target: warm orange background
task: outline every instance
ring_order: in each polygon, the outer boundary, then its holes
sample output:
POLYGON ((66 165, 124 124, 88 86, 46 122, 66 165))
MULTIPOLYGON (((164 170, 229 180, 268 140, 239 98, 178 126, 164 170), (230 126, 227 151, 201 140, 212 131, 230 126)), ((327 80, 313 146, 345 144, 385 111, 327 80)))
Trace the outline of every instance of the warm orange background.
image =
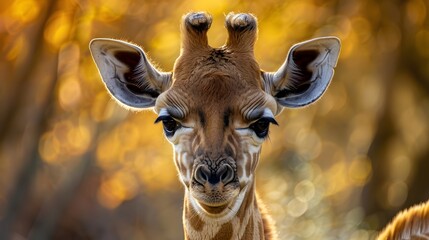
POLYGON ((125 0, 7 0, 0 3, 0 234, 18 237, 73 239, 182 239, 181 215, 183 191, 173 164, 171 147, 162 135, 161 125, 154 125, 155 115, 151 112, 129 112, 118 106, 107 93, 88 50, 88 42, 95 37, 119 38, 139 44, 163 70, 171 70, 180 49, 179 23, 182 15, 193 10, 209 11, 215 18, 208 36, 211 46, 221 46, 225 40, 224 17, 229 11, 254 13, 259 19, 259 38, 255 48, 256 58, 264 70, 273 71, 280 66, 292 44, 314 37, 333 35, 342 39, 342 51, 332 84, 321 100, 308 108, 284 111, 278 118, 279 126, 272 126, 270 139, 265 143, 257 177, 258 191, 276 221, 281 239, 367 239, 373 237, 398 210, 429 198, 429 136, 429 31, 428 2, 423 0, 354 0, 292 0, 284 1, 264 0, 252 1, 212 0, 208 1, 174 0, 139 1, 125 0))

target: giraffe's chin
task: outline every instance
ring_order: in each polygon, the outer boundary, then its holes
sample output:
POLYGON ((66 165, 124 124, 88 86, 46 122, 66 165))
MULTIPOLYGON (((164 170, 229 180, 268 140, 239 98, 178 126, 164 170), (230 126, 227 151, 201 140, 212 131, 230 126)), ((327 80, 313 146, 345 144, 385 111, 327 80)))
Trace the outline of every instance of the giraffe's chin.
POLYGON ((204 210, 207 214, 215 215, 219 214, 227 210, 235 201, 240 192, 240 188, 238 183, 233 183, 221 187, 217 186, 213 186, 207 185, 205 186, 197 184, 192 184, 190 190, 191 195, 196 201, 203 211, 204 210))
POLYGON ((216 204, 208 203, 200 198, 193 197, 198 194, 190 192, 190 197, 188 194, 188 198, 191 204, 198 214, 211 218, 215 218, 221 221, 225 221, 236 215, 241 206, 246 195, 248 191, 248 184, 243 188, 238 188, 233 191, 227 201, 223 202, 223 204, 219 201, 216 202, 216 204))
POLYGON ((205 200, 201 200, 195 199, 199 206, 202 211, 206 214, 212 216, 223 215, 227 213, 231 210, 232 206, 236 200, 237 196, 231 196, 228 200, 222 201, 208 202, 205 200))
POLYGON ((207 214, 212 215, 217 215, 222 213, 228 208, 230 204, 228 203, 223 205, 217 206, 210 206, 203 203, 199 203, 200 206, 207 214))

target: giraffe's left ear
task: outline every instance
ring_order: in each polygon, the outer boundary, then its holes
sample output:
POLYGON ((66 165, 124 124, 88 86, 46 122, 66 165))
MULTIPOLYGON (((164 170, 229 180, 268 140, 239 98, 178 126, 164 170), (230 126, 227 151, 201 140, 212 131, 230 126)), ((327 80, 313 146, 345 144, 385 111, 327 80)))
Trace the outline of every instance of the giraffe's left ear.
POLYGON ((314 39, 294 45, 289 51, 287 59, 277 72, 270 73, 264 72, 262 74, 266 92, 272 95, 281 106, 293 108, 305 106, 314 102, 322 96, 329 84, 334 74, 334 67, 336 66, 340 50, 340 40, 334 36, 314 39))
POLYGON ((91 41, 90 46, 90 50, 94 60, 98 68, 103 81, 111 95, 120 103, 128 107, 139 109, 149 108, 154 106, 157 97, 171 86, 171 73, 162 72, 156 69, 149 61, 141 48, 133 44, 123 41, 111 39, 98 38, 91 41))

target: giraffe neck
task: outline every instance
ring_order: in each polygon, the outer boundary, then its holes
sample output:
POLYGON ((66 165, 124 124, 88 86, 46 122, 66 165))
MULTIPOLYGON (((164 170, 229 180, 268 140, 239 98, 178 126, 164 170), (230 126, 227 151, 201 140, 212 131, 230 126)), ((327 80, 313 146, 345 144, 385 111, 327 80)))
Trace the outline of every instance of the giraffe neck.
POLYGON ((224 240, 231 239, 269 239, 271 228, 269 225, 270 220, 267 216, 263 215, 264 210, 260 211, 257 198, 254 189, 254 182, 248 184, 231 206, 228 206, 228 212, 218 217, 212 217, 203 212, 194 199, 192 198, 187 189, 185 194, 183 218, 185 238, 190 240, 197 239, 205 240, 206 239, 220 239, 224 240))

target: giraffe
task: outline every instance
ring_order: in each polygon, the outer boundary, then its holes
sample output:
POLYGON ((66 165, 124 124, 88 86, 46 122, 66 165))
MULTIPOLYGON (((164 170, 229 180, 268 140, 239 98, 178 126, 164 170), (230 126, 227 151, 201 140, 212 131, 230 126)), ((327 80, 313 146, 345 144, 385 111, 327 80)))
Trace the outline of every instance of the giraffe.
POLYGON ((379 234, 376 239, 379 240, 418 240, 429 239, 429 201, 415 205, 399 213, 395 217, 379 234))
POLYGON ((243 13, 230 13, 226 16, 225 25, 229 36, 222 47, 216 48, 209 46, 207 34, 212 22, 212 16, 204 12, 194 12, 184 15, 181 24, 181 48, 180 55, 176 60, 172 72, 164 72, 158 69, 149 61, 145 52, 139 47, 129 42, 103 38, 93 39, 90 44, 90 50, 103 81, 109 92, 117 102, 127 108, 140 110, 152 108, 158 115, 155 123, 162 122, 165 136, 174 148, 174 161, 185 190, 184 198, 183 221, 185 239, 276 239, 277 235, 272 221, 255 191, 255 170, 258 164, 262 144, 268 135, 270 124, 277 124, 275 117, 285 108, 298 108, 311 104, 321 97, 331 81, 338 58, 341 44, 337 37, 326 37, 309 40, 292 46, 284 63, 276 72, 268 72, 261 70, 254 56, 254 46, 257 36, 257 18, 251 14, 243 13))

